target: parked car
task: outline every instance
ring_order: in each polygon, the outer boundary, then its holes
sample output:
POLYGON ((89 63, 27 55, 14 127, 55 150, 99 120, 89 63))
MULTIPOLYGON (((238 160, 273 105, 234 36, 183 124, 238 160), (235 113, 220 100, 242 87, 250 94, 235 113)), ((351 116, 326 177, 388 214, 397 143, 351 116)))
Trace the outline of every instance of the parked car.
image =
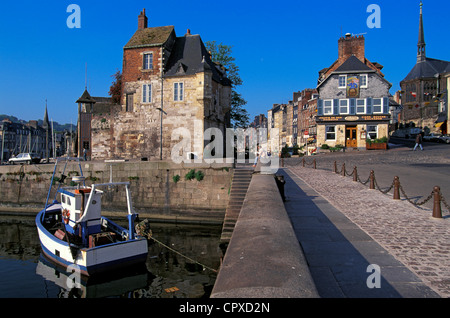
POLYGON ((430 134, 423 137, 423 140, 426 141, 438 142, 440 137, 443 135, 439 134, 430 133, 430 134))
POLYGON ((441 135, 443 136, 439 137, 439 141, 442 142, 449 144, 450 142, 450 135, 448 134, 446 135, 441 135))
POLYGON ((31 153, 21 153, 16 156, 9 159, 8 162, 10 164, 21 164, 25 163, 28 164, 35 163, 39 163, 41 159, 37 154, 31 153))

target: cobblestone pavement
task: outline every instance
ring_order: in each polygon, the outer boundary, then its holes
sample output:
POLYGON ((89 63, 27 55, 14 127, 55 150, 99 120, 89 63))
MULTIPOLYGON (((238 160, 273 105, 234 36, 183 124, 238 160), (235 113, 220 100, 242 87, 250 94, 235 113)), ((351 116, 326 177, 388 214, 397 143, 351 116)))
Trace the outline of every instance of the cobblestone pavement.
MULTIPOLYGON (((315 158, 317 169, 332 171, 335 161, 338 173, 342 170, 344 162, 347 174, 352 173, 355 166, 357 167, 357 174, 362 182, 366 182, 370 174, 371 169, 375 171, 376 186, 386 191, 392 184, 395 176, 399 177, 401 188, 401 194, 402 199, 407 198, 416 203, 423 202, 430 194, 433 190, 434 186, 439 186, 443 197, 445 200, 442 205, 446 210, 450 210, 450 168, 450 145, 445 144, 425 143, 424 147, 424 151, 411 151, 411 148, 403 146, 393 148, 387 151, 351 151, 336 153, 323 153, 313 157, 305 157, 305 167, 311 167, 315 158)), ((284 160, 284 166, 289 167, 293 167, 302 166, 302 162, 303 158, 289 158, 284 160)), ((423 206, 431 208, 434 200, 430 200, 423 206)))
POLYGON ((308 185, 356 224, 397 259, 405 265, 441 296, 446 298, 450 297, 450 217, 447 212, 442 219, 432 218, 432 210, 425 208, 420 209, 405 200, 393 200, 391 196, 384 194, 377 190, 370 190, 368 186, 355 182, 350 177, 344 177, 329 171, 304 167, 296 165, 288 168, 308 185))

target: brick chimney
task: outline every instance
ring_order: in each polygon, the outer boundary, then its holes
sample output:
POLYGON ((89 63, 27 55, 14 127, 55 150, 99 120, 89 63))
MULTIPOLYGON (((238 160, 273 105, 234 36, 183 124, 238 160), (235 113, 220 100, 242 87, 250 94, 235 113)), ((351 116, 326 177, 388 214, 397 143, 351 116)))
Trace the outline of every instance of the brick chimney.
POLYGON ((148 20, 145 14, 145 7, 138 17, 138 29, 143 29, 147 28, 148 22, 148 20))
POLYGON ((353 36, 348 32, 345 37, 341 37, 338 41, 339 62, 343 63, 346 59, 353 55, 355 55, 361 62, 365 63, 365 41, 364 36, 360 35, 361 36, 353 36))

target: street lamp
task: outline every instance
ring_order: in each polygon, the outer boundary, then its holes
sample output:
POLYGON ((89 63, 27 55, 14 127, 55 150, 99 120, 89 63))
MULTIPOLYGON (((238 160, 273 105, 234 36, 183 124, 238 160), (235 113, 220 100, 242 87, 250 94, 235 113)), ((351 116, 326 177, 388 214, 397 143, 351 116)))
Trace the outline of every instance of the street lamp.
POLYGON ((155 108, 160 111, 160 160, 162 160, 162 142, 163 126, 162 127, 163 121, 163 114, 167 115, 167 114, 162 108, 162 107, 155 108))
POLYGON ((162 47, 161 50, 162 50, 161 69, 161 107, 160 107, 156 109, 160 111, 160 160, 162 160, 162 156, 163 138, 163 113, 167 115, 167 114, 163 109, 163 85, 164 77, 163 79, 164 73, 164 47, 162 47))

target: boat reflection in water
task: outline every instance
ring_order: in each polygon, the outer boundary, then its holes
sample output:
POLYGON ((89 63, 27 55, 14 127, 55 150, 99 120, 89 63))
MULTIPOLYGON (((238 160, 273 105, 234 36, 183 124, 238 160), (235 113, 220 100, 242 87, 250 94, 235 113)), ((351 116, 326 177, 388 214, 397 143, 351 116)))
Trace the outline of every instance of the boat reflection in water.
POLYGON ((133 267, 126 270, 116 270, 104 275, 94 276, 87 280, 80 280, 81 288, 68 288, 67 277, 73 279, 72 272, 68 272, 52 263, 43 255, 34 222, 34 217, 26 217, 0 214, 0 274, 2 285, 0 292, 0 298, 5 297, 24 298, 92 297, 151 298, 201 298, 209 297, 218 273, 208 268, 218 269, 220 265, 220 259, 223 255, 220 246, 221 225, 203 225, 169 224, 157 223, 152 225, 153 237, 166 245, 164 246, 149 239, 148 256, 142 267, 133 267), (187 256, 191 259, 183 257, 179 254, 187 256))
POLYGON ((115 274, 101 275, 90 277, 78 274, 76 270, 69 272, 64 268, 55 264, 45 257, 45 255, 41 254, 36 269, 36 274, 42 276, 45 280, 53 282, 60 287, 60 292, 57 296, 60 298, 98 298, 111 297, 123 295, 134 297, 142 297, 142 294, 146 293, 146 288, 156 276, 147 271, 145 265, 139 265, 129 268, 125 271, 119 271, 115 274))

